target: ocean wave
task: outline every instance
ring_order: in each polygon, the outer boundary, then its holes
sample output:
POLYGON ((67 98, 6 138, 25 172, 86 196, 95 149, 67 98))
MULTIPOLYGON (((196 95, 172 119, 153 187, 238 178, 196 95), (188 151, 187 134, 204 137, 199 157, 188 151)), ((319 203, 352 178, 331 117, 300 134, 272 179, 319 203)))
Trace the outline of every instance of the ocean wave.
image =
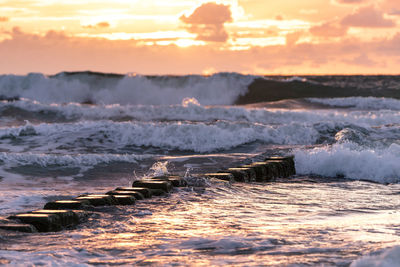
POLYGON ((139 146, 200 152, 208 152, 231 149, 248 143, 259 142, 266 144, 295 145, 309 145, 327 143, 335 143, 356 142, 362 145, 384 145, 400 138, 400 116, 392 115, 352 113, 347 114, 300 112, 273 112, 262 110, 250 110, 236 108, 220 109, 216 108, 211 110, 197 106, 184 111, 184 107, 172 107, 163 111, 180 110, 180 115, 176 114, 158 121, 145 119, 155 115, 143 113, 140 120, 117 121, 109 120, 82 121, 58 123, 26 123, 22 126, 0 127, 0 138, 4 148, 14 152, 26 151, 30 149, 37 151, 54 151, 58 152, 68 150, 78 151, 87 148, 87 153, 91 149, 101 148, 115 150, 122 149, 128 146, 139 146), (187 119, 172 120, 180 116, 187 119), (202 119, 206 121, 196 121, 195 118, 202 119), (397 121, 397 123, 384 124, 397 121))
POLYGON ((32 266, 48 266, 59 267, 66 266, 83 267, 92 266, 84 262, 93 257, 93 254, 84 249, 71 248, 73 249, 50 250, 48 251, 39 251, 35 252, 27 251, 20 251, 0 250, 0 255, 1 259, 7 260, 7 266, 19 266, 26 265, 26 259, 28 259, 32 266))
POLYGON ((395 267, 399 266, 400 258, 400 246, 394 246, 396 247, 388 248, 386 249, 374 254, 364 256, 356 260, 351 263, 350 267, 395 267))
POLYGON ((74 75, 64 73, 54 76, 47 76, 40 74, 29 74, 25 76, 5 75, 0 75, 0 96, 7 99, 26 98, 44 103, 68 103, 72 102, 83 103, 126 104, 161 105, 180 104, 183 99, 195 97, 202 105, 229 104, 234 103, 238 96, 246 94, 248 85, 257 77, 232 73, 219 73, 211 76, 191 75, 177 77, 171 76, 159 76, 155 77, 136 75, 113 76, 89 73, 78 73, 74 75))
MULTIPOLYGON (((166 149, 188 150, 198 152, 207 152, 230 149, 245 144, 258 141, 273 144, 313 144, 321 137, 317 129, 301 123, 293 123, 285 125, 266 125, 258 123, 218 121, 213 123, 171 122, 128 122, 96 121, 92 122, 64 123, 54 124, 43 123, 37 125, 29 124, 24 126, 0 128, 0 137, 3 141, 8 140, 12 142, 19 141, 19 151, 25 146, 30 146, 34 149, 59 151, 63 149, 68 150, 95 147, 103 147, 111 149, 122 149, 127 146, 137 146, 156 147, 166 149)), ((324 127, 318 126, 324 131, 324 127)))
POLYGON ((99 164, 103 164, 113 162, 124 162, 135 163, 139 160, 151 157, 145 155, 123 154, 79 154, 61 155, 55 154, 33 153, 24 153, 0 152, 0 163, 6 164, 17 165, 37 165, 42 167, 55 166, 81 167, 94 166, 99 164))
MULTIPOLYGON (((142 121, 157 120, 161 121, 168 120, 196 121, 209 122, 220 120, 234 121, 237 122, 242 121, 267 124, 269 123, 280 124, 285 124, 299 121, 309 123, 314 123, 330 121, 340 123, 356 124, 362 126, 366 124, 377 126, 396 123, 400 123, 400 110, 370 110, 372 111, 323 109, 317 112, 313 109, 282 109, 258 107, 226 106, 204 106, 190 102, 184 102, 183 105, 122 105, 118 104, 108 105, 86 105, 77 103, 61 104, 45 104, 25 99, 19 101, 13 102, 0 101, 0 116, 4 117, 29 119, 30 114, 33 120, 52 121, 103 120, 138 120, 142 121)), ((189 101, 196 101, 194 98, 189 101)))
POLYGON ((64 103, 121 104, 163 105, 180 104, 184 98, 194 98, 203 105, 221 105, 244 104, 277 101, 285 99, 350 97, 375 97, 400 98, 400 90, 395 89, 398 84, 397 77, 383 76, 376 81, 372 76, 372 83, 380 89, 376 89, 371 85, 364 88, 363 84, 365 77, 352 76, 353 83, 343 85, 343 77, 326 76, 316 77, 283 77, 279 76, 273 77, 267 77, 241 74, 237 73, 219 73, 209 76, 195 75, 173 76, 147 76, 135 74, 122 75, 86 72, 68 73, 64 72, 50 77, 40 73, 32 73, 24 76, 10 75, 0 75, 0 99, 10 101, 26 98, 44 103, 64 103), (356 81, 360 81, 359 85, 355 87, 356 81), (379 83, 387 86, 379 87, 379 83))
POLYGON ((294 151, 297 173, 303 175, 319 175, 329 177, 341 177, 359 180, 368 180, 383 183, 400 183, 400 167, 398 163, 400 156, 400 144, 393 143, 387 147, 378 149, 364 146, 350 142, 346 142, 309 149, 298 149, 294 151))
MULTIPOLYGON (((1 202, 0 207, 0 215, 10 213, 14 213, 19 211, 23 211, 27 209, 27 207, 38 207, 42 206, 43 202, 45 202, 45 195, 41 194, 34 190, 26 192, 21 192, 21 190, 15 191, 9 190, 13 192, 0 192, 0 196, 3 201, 1 202)), ((1 255, 1 249, 0 252, 1 255)), ((4 182, 3 185, 4 187, 4 182)))
POLYGON ((345 98, 325 98, 327 99, 319 98, 311 98, 307 99, 308 101, 334 107, 347 107, 366 110, 380 110, 384 109, 391 110, 400 110, 400 100, 391 98, 377 97, 347 97, 345 98))

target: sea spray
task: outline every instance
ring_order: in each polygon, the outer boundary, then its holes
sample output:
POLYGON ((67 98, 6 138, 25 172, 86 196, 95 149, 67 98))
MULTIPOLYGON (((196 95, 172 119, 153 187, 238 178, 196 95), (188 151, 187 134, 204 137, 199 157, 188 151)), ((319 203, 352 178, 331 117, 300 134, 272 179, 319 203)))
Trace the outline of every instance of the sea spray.
POLYGON ((368 147, 364 147, 354 143, 348 142, 307 149, 295 149, 295 153, 296 170, 299 175, 317 175, 331 177, 342 177, 352 179, 365 180, 369 180, 381 183, 398 183, 400 180, 400 167, 398 163, 400 156, 400 145, 396 144, 392 144, 388 147, 384 149, 373 149, 368 147))
POLYGON ((169 163, 170 162, 166 161, 164 162, 157 162, 153 164, 149 170, 149 173, 145 176, 154 177, 161 176, 170 174, 167 167, 169 163))
POLYGON ((155 78, 138 75, 115 76, 109 77, 103 75, 87 73, 82 73, 75 75, 66 75, 47 76, 37 73, 24 76, 8 75, 0 75, 0 95, 4 98, 26 98, 44 103, 67 103, 71 102, 105 104, 130 104, 161 105, 180 104, 183 99, 193 97, 205 105, 221 104, 222 105, 233 104, 237 97, 246 93, 248 85, 258 76, 244 75, 233 73, 220 73, 209 76, 193 75, 178 77, 171 77, 167 76, 155 78))

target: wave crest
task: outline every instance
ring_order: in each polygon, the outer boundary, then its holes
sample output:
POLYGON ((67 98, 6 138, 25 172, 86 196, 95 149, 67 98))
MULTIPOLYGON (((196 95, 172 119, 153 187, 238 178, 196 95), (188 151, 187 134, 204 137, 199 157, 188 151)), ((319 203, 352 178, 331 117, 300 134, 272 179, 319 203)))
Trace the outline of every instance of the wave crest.
POLYGON ((400 182, 400 167, 398 163, 400 156, 400 145, 393 143, 388 148, 375 149, 366 147, 350 142, 336 144, 310 149, 295 150, 296 171, 300 174, 305 175, 319 175, 329 177, 341 177, 359 180, 368 180, 383 183, 396 183, 400 182))
POLYGON ((72 102, 83 103, 122 104, 164 105, 179 104, 186 98, 194 98, 204 105, 222 105, 233 104, 236 99, 247 92, 247 87, 257 76, 243 75, 235 73, 220 73, 209 76, 194 75, 180 76, 168 76, 116 75, 112 76, 101 74, 82 72, 84 73, 63 73, 53 76, 46 76, 40 73, 30 74, 25 76, 5 75, 0 75, 0 95, 4 99, 11 99, 26 98, 44 103, 68 103, 72 102))

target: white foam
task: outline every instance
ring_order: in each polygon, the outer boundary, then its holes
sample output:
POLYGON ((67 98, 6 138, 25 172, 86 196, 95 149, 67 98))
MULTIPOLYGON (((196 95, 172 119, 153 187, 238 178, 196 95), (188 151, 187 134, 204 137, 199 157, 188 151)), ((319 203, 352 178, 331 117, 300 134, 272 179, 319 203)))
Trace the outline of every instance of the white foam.
POLYGON ((0 128, 0 137, 4 139, 9 138, 22 138, 25 142, 18 146, 19 152, 23 148, 30 149, 33 142, 35 151, 57 151, 61 153, 72 150, 80 151, 81 147, 93 144, 97 147, 103 147, 109 149, 119 149, 128 146, 149 146, 167 149, 189 150, 199 152, 207 152, 233 148, 244 144, 258 141, 273 144, 313 144, 320 136, 319 132, 312 127, 299 123, 293 123, 285 125, 267 125, 256 123, 234 122, 216 122, 212 124, 207 123, 175 122, 127 122, 96 121, 88 122, 53 124, 44 123, 36 125, 29 124, 25 126, 0 128), (88 138, 97 141, 87 141, 88 138))
POLYGON ((395 99, 391 98, 377 97, 346 97, 344 98, 310 98, 308 99, 310 102, 322 104, 335 107, 350 107, 359 109, 370 110, 378 110, 382 109, 395 110, 400 110, 400 100, 395 99))
POLYGON ((400 246, 395 246, 395 247, 387 249, 378 254, 372 255, 364 256, 359 259, 358 259, 351 263, 350 267, 396 267, 400 266, 400 246))
POLYGON ((307 78, 296 76, 294 76, 292 77, 287 78, 281 81, 285 82, 309 82, 307 78))
POLYGON ((360 111, 316 110, 292 110, 223 106, 201 106, 193 99, 185 99, 182 105, 156 106, 150 105, 97 105, 91 106, 76 104, 44 104, 25 100, 12 103, 0 102, 0 108, 15 107, 34 112, 54 112, 68 120, 80 122, 68 123, 47 123, 35 124, 27 123, 23 126, 13 127, 0 127, 0 138, 2 138, 2 148, 14 152, 30 151, 34 143, 34 152, 73 153, 86 153, 85 147, 109 149, 115 153, 120 153, 117 149, 129 146, 149 146, 167 149, 189 150, 199 152, 208 152, 233 148, 244 144, 258 141, 263 143, 289 145, 293 144, 308 145, 325 142, 341 142, 349 141, 373 145, 377 140, 388 141, 399 139, 400 111, 392 110, 360 111), (19 142, 18 146, 14 146, 15 140, 19 142))
POLYGON ((167 175, 169 172, 167 166, 169 162, 167 161, 163 162, 157 162, 153 164, 149 171, 149 175, 147 176, 153 176, 151 177, 167 175))
POLYGON ((0 190, 0 195, 4 201, 0 205, 0 214, 8 214, 23 211, 30 210, 41 207, 45 202, 44 197, 46 196, 42 194, 38 194, 38 192, 30 191, 2 192, 0 190))
POLYGON ((296 170, 298 174, 308 175, 313 174, 329 177, 343 176, 350 179, 358 179, 375 181, 382 183, 393 182, 397 183, 400 182, 400 165, 398 164, 400 157, 400 145, 393 143, 389 147, 381 149, 364 147, 354 143, 348 142, 318 147, 311 149, 299 149, 294 152, 295 156, 296 170))
POLYGON ((30 74, 26 76, 4 75, 0 76, 0 95, 8 97, 22 97, 39 101, 43 103, 63 103, 92 101, 97 103, 112 104, 152 104, 159 105, 180 104, 184 98, 194 98, 204 105, 225 104, 232 104, 241 95, 247 93, 247 87, 257 76, 243 75, 235 73, 219 73, 211 76, 206 76, 192 75, 180 77, 170 77, 164 76, 151 78, 139 75, 128 75, 118 79, 114 78, 96 77, 82 74, 77 77, 70 76, 48 77, 41 74, 30 74))
POLYGON ((47 251, 40 251, 36 252, 22 251, 0 250, 0 257, 4 260, 8 260, 7 266, 43 266, 64 267, 62 266, 80 267, 93 266, 88 264, 82 263, 89 260, 94 254, 90 253, 83 249, 79 249, 73 250, 61 249, 63 250, 47 251))
POLYGON ((243 250, 252 250, 254 251, 264 249, 266 247, 271 248, 275 246, 267 239, 263 240, 259 238, 246 237, 240 236, 215 236, 213 237, 194 237, 187 240, 181 242, 178 246, 179 249, 212 250, 214 254, 231 254, 236 253, 243 250))
MULTIPOLYGON (((311 145, 320 140, 327 140, 334 141, 334 135, 337 131, 351 127, 359 129, 345 134, 343 130, 336 137, 344 142, 353 136, 349 133, 364 135, 370 139, 360 139, 371 142, 382 137, 386 140, 399 138, 398 125, 374 127, 369 125, 379 124, 390 120, 391 116, 382 116, 380 120, 376 115, 359 118, 350 114, 346 118, 353 123, 342 122, 337 118, 332 120, 331 113, 318 115, 301 113, 289 113, 286 117, 283 113, 275 115, 281 118, 266 118, 270 121, 278 120, 282 123, 274 123, 250 122, 245 120, 229 121, 218 120, 209 122, 175 121, 150 122, 142 121, 127 122, 105 121, 84 121, 73 123, 57 123, 27 124, 23 126, 13 127, 0 127, 0 136, 3 140, 4 148, 8 148, 12 152, 23 152, 35 145, 34 152, 49 151, 56 153, 68 153, 72 151, 78 152, 87 147, 104 148, 113 150, 130 146, 147 146, 168 149, 189 150, 199 152, 208 152, 236 147, 244 144, 258 141, 270 144, 295 145, 311 145), (321 121, 314 121, 311 117, 307 122, 307 116, 320 116, 321 121), (11 144, 16 138, 20 143, 17 147, 11 144), (282 120, 288 120, 284 124, 282 120)), ((267 114, 274 114, 263 110, 253 110, 248 114, 260 112, 260 121, 267 114)), ((229 109, 221 108, 221 117, 229 113, 229 109)), ((257 115, 248 118, 257 120, 257 115)), ((396 118, 400 121, 400 116, 396 118)))
POLYGON ((188 240, 181 243, 182 248, 186 248, 187 247, 191 248, 195 247, 197 249, 202 249, 206 248, 211 249, 218 250, 221 252, 226 253, 229 251, 238 249, 242 248, 253 247, 249 243, 244 241, 242 237, 227 237, 225 238, 218 239, 206 238, 192 238, 188 240))
POLYGON ((79 119, 92 120, 112 119, 115 120, 131 118, 137 120, 149 121, 150 120, 179 120, 202 121, 228 120, 231 121, 243 121, 263 123, 285 124, 293 122, 316 123, 329 121, 334 123, 364 125, 373 125, 377 126, 387 124, 400 123, 400 111, 392 110, 361 111, 319 110, 299 110, 256 108, 232 106, 201 106, 194 98, 185 98, 182 105, 155 106, 151 105, 100 105, 90 106, 73 103, 67 104, 44 104, 28 100, 24 100, 10 103, 4 102, 0 102, 0 110, 10 108, 19 108, 29 112, 54 113, 69 120, 75 120, 79 119))
POLYGON ((104 163, 117 162, 125 162, 136 163, 138 160, 146 158, 146 155, 118 154, 72 154, 68 155, 46 154, 40 154, 28 152, 20 153, 0 152, 0 161, 5 164, 22 165, 34 164, 43 167, 51 166, 52 165, 73 167, 92 166, 104 163))

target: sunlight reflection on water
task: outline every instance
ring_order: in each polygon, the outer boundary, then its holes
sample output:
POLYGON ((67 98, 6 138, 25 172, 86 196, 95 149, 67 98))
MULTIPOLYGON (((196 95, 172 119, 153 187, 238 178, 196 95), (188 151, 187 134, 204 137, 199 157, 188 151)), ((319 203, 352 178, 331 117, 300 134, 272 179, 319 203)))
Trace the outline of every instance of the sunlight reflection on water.
POLYGON ((156 198, 139 202, 135 207, 116 208, 110 209, 90 221, 75 231, 27 236, 28 243, 19 244, 16 250, 22 253, 36 253, 47 251, 51 254, 61 250, 66 250, 65 255, 73 254, 76 248, 83 247, 88 251, 83 258, 78 256, 77 260, 91 264, 101 264, 212 265, 234 264, 239 265, 264 265, 314 264, 337 265, 350 262, 362 253, 397 244, 400 240, 398 232, 400 214, 398 210, 400 202, 396 193, 400 190, 400 185, 385 185, 354 181, 334 181, 328 182, 295 180, 291 182, 264 184, 235 184, 230 187, 224 187, 212 185, 205 190, 194 192, 188 189, 181 189, 166 198, 156 198), (342 201, 345 194, 347 201, 342 201))

